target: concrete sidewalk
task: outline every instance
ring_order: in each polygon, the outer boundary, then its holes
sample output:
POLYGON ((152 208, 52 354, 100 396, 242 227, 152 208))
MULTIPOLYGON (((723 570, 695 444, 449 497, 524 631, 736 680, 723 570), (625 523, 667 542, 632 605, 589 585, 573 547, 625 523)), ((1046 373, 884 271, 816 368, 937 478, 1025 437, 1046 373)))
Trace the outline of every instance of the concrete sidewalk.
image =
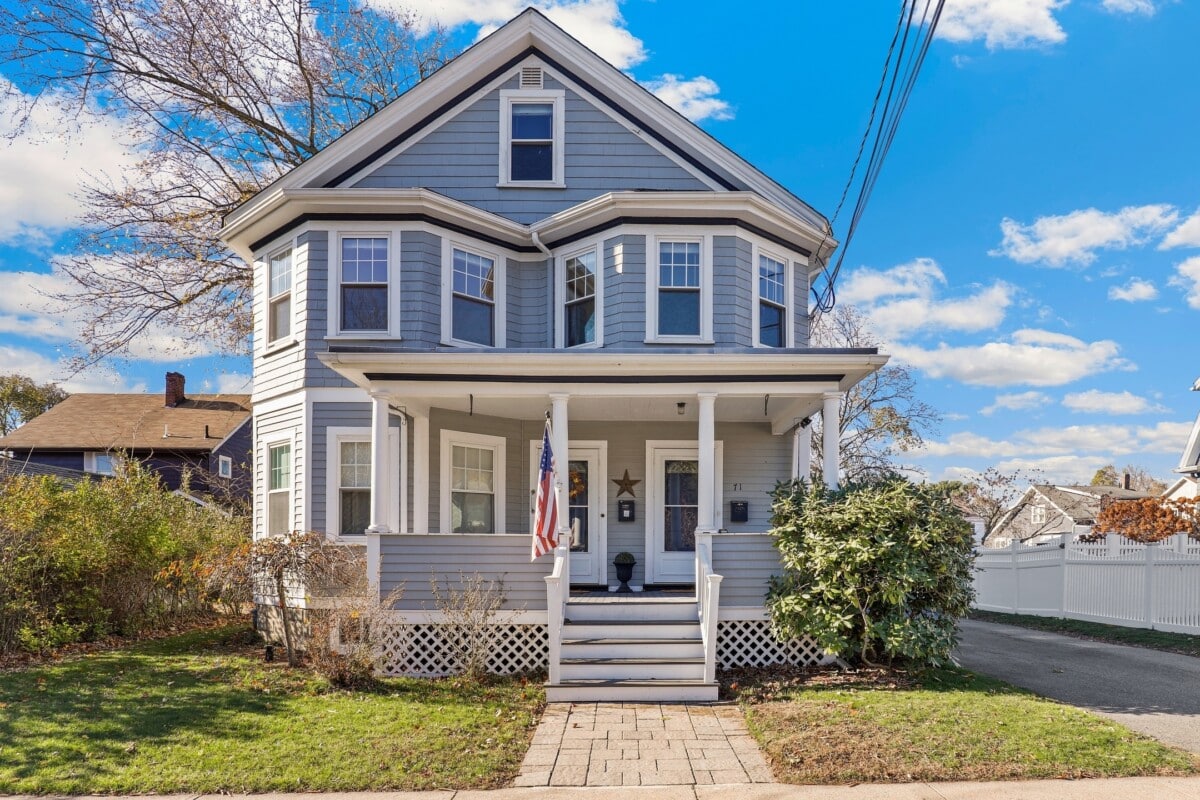
MULTIPOLYGON (((1069 781, 1065 780, 891 784, 865 784, 853 786, 790 786, 778 784, 742 784, 642 787, 556 787, 514 788, 484 791, 383 792, 234 795, 178 795, 167 797, 139 796, 130 800, 591 800, 631 798, 635 800, 718 800, 735 797, 739 800, 1128 800, 1131 796, 1153 800, 1200 800, 1200 777, 1192 778, 1126 778, 1069 781)), ((55 797, 54 800, 93 800, 89 798, 55 797)), ((48 800, 44 796, 21 800, 48 800)))

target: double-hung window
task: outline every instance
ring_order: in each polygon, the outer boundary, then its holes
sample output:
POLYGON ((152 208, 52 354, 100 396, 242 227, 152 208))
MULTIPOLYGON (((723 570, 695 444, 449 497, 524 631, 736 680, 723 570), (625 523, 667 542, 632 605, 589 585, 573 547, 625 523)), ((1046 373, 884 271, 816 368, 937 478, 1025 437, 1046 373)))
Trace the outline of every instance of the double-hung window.
POLYGON ((292 464, 290 443, 268 446, 267 526, 266 530, 269 535, 279 535, 288 533, 293 529, 291 505, 292 464))
POLYGON ((563 185, 564 158, 563 147, 563 93, 559 91, 503 91, 501 95, 501 185, 524 185, 558 187, 563 185))
POLYGON ((758 258, 758 343, 763 346, 776 347, 784 347, 787 342, 787 266, 785 262, 761 253, 758 258))
POLYGON ((595 249, 566 257, 564 265, 565 286, 563 316, 564 343, 566 347, 595 344, 597 340, 597 255, 595 249))
POLYGON ((441 444, 442 469, 441 482, 441 506, 443 531, 453 533, 503 533, 505 527, 504 512, 505 438, 443 430, 441 444))
POLYGON ((451 335, 454 340, 488 346, 495 345, 496 311, 496 264, 495 259, 453 247, 451 267, 452 277, 451 309, 451 335))
POLYGON ((371 523, 371 441, 338 441, 338 504, 339 510, 338 531, 341 536, 363 534, 371 523))
POLYGON ((271 256, 268 261, 268 343, 274 343, 291 335, 292 311, 292 251, 288 249, 271 256))
POLYGON ((340 292, 339 303, 341 330, 347 332, 387 331, 389 327, 388 310, 388 239, 384 237, 345 236, 340 239, 340 292))
POLYGON ((700 337, 702 329, 701 243, 697 241, 659 241, 658 246, 657 306, 657 335, 661 337, 681 336, 686 337, 700 337))
POLYGON ((233 464, 232 457, 222 455, 218 457, 218 477, 224 479, 231 479, 233 475, 233 464))

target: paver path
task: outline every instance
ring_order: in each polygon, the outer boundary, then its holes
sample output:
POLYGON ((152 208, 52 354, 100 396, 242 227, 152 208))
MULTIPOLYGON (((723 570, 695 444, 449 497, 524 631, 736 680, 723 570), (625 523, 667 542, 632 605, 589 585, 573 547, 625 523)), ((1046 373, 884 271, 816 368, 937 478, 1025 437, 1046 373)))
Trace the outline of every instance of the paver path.
POLYGON ((1200 753, 1200 658, 1130 646, 1103 643, 1007 625, 970 620, 960 621, 960 643, 954 655, 966 668, 1001 679, 1041 694, 1107 716, 1134 730, 1195 753, 1200 753))
POLYGON ((757 745, 748 732, 741 711, 733 705, 585 703, 554 703, 547 706, 515 783, 519 787, 542 786, 610 786, 769 783, 774 779, 757 745))

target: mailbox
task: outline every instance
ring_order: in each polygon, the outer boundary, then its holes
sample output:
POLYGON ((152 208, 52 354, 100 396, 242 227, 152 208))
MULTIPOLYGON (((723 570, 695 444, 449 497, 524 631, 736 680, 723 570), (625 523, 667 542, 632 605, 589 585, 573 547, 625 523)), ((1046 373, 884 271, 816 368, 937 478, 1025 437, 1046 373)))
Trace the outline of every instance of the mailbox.
POLYGON ((748 501, 739 501, 735 500, 730 502, 730 521, 736 523, 743 523, 748 522, 749 510, 749 506, 748 501))
POLYGON ((618 500, 618 522, 633 522, 636 520, 635 507, 635 502, 631 498, 624 500, 618 500))

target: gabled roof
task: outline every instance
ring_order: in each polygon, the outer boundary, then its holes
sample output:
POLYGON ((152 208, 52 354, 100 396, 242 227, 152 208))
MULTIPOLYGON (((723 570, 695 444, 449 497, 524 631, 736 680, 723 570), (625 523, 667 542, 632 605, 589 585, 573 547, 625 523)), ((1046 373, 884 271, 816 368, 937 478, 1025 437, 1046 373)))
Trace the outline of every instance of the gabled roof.
POLYGON ((1194 424, 1179 464, 1175 471, 1179 473, 1194 474, 1200 473, 1200 415, 1194 424))
POLYGON ((1151 497, 1148 493, 1130 490, 1115 486, 1068 485, 1036 484, 1029 487, 1017 502, 1003 514, 985 538, 992 538, 1009 526, 1022 509, 1039 497, 1057 510, 1074 525, 1092 525, 1106 498, 1112 500, 1130 500, 1151 497))
POLYGON ((709 172, 711 181, 729 191, 749 189, 796 216, 820 236, 827 236, 831 229, 825 217, 547 19, 537 10, 529 8, 418 84, 238 207, 225 218, 221 235, 226 241, 238 239, 245 225, 274 206, 291 190, 345 188, 356 174, 413 137, 421 136, 442 120, 448 106, 467 104, 495 72, 513 67, 533 54, 596 97, 611 98, 608 106, 651 139, 656 146, 686 160, 695 169, 709 172), (726 179, 721 173, 733 176, 743 187, 726 179))
POLYGON ((189 396, 175 407, 165 407, 163 394, 74 394, 0 440, 0 450, 28 451, 39 450, 211 451, 249 419, 251 412, 250 396, 242 394, 202 395, 189 396))

